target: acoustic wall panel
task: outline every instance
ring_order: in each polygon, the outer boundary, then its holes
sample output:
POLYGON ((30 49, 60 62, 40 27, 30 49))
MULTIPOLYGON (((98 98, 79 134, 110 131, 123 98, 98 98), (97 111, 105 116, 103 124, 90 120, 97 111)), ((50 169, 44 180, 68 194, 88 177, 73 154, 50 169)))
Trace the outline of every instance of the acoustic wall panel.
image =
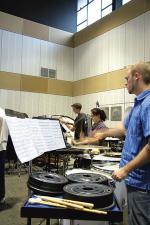
POLYGON ((22 73, 27 75, 31 75, 38 76, 40 75, 40 40, 33 38, 25 36, 23 36, 23 41, 22 58, 22 73))
POLYGON ((140 61, 144 61, 144 14, 142 14, 142 15, 126 23, 125 28, 126 26, 126 31, 125 50, 125 65, 129 65, 137 63, 140 61))
POLYGON ((150 12, 149 10, 146 14, 145 12, 145 44, 144 48, 145 46, 144 50, 145 54, 144 60, 145 58, 145 61, 150 61, 150 12))
POLYGON ((3 109, 7 108, 12 109, 18 111, 20 110, 20 91, 7 90, 1 89, 0 90, 0 103, 1 101, 0 107, 4 108, 3 109))
POLYGON ((1 71, 1 66, 2 52, 2 30, 0 28, 0 69, 1 71))
POLYGON ((39 114, 39 95, 38 93, 24 92, 22 90, 20 100, 20 111, 23 112, 27 113, 29 117, 36 116, 40 115, 39 114))
POLYGON ((124 67, 125 63, 125 54, 124 56, 125 48, 125 26, 124 24, 118 27, 113 29, 114 30, 109 31, 109 70, 110 72, 124 67))
POLYGON ((17 73, 21 73, 21 64, 22 46, 22 37, 20 34, 16 34, 11 32, 6 31, 2 31, 2 35, 1 50, 1 70, 4 71, 12 72, 17 73))

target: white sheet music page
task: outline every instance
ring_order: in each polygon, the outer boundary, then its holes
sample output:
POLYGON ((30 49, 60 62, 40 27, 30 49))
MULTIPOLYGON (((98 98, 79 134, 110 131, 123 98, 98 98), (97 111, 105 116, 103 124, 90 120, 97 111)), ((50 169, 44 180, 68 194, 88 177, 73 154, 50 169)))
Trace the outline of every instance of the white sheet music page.
POLYGON ((66 148, 60 125, 58 120, 53 120, 31 119, 21 119, 13 117, 6 117, 6 119, 10 133, 14 146, 17 155, 19 159, 22 163, 27 162, 39 156, 45 152, 46 152, 59 149, 66 148))
POLYGON ((44 137, 41 131, 41 128, 39 123, 39 119, 25 119, 29 130, 30 130, 31 136, 30 136, 36 150, 39 156, 40 155, 44 153, 44 152, 48 151, 48 148, 46 143, 44 139, 44 137))
POLYGON ((21 119, 13 117, 6 117, 6 119, 8 127, 12 140, 16 153, 19 159, 22 163, 27 162, 39 156, 39 154, 31 138, 31 131, 28 126, 26 119, 21 119))
POLYGON ((48 150, 47 150, 44 152, 49 151, 65 148, 67 148, 66 147, 63 136, 59 121, 57 120, 38 120, 39 124, 40 129, 41 127, 41 132, 44 138, 48 150))

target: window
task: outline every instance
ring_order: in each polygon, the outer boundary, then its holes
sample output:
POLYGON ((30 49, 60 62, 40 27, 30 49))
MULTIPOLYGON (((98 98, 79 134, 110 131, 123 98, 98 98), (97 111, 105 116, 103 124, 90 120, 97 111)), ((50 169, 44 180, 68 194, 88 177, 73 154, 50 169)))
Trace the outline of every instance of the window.
POLYGON ((86 19, 87 21, 87 7, 82 8, 78 13, 77 16, 77 25, 78 25, 85 21, 86 19))
POLYGON ((132 0, 123 0, 122 2, 122 6, 123 5, 129 2, 130 1, 132 0))
POLYGON ((102 17, 103 17, 111 13, 112 11, 112 5, 109 6, 102 10, 102 17))
POLYGON ((87 1, 89 0, 78 0, 77 8, 77 12, 78 11, 83 8, 83 7, 87 5, 87 1))
POLYGON ((102 6, 101 13, 101 17, 103 17, 111 13, 112 11, 112 2, 114 1, 110 0, 102 0, 102 6))
POLYGON ((103 9, 110 5, 111 3, 112 5, 112 0, 102 0, 102 9, 103 9))
POLYGON ((87 26, 93 23, 103 17, 109 14, 114 10, 122 5, 126 4, 128 2, 132 0, 78 0, 77 9, 77 31, 81 30, 87 26))
POLYGON ((86 26, 87 28, 87 21, 84 22, 77 26, 77 31, 79 31, 85 28, 86 26))
POLYGON ((86 27, 87 25, 87 6, 88 0, 78 0, 77 11, 77 31, 79 31, 86 27))
POLYGON ((88 25, 89 25, 93 23, 101 18, 101 0, 95 0, 91 2, 90 2, 88 6, 88 25))

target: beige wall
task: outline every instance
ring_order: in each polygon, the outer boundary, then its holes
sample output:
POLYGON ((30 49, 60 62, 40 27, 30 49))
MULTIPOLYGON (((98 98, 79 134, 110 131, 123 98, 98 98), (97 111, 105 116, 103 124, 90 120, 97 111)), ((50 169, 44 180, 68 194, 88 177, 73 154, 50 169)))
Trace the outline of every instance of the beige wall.
POLYGON ((31 21, 5 13, 0 11, 0 29, 1 29, 9 31, 16 33, 21 34, 32 37, 42 40, 48 41, 59 44, 71 47, 73 47, 74 43, 73 42, 73 34, 69 32, 61 31, 61 30, 50 27, 31 21))
MULTIPOLYGON (((83 111, 90 113, 91 108, 95 107, 96 100, 99 100, 101 107, 109 106, 111 111, 111 106, 122 106, 122 119, 126 107, 132 105, 134 100, 133 96, 128 95, 124 87, 124 75, 126 71, 125 66, 136 63, 139 61, 150 61, 150 10, 150 1, 146 0, 142 1, 138 0, 133 0, 121 8, 106 17, 74 35, 54 28, 49 27, 0 12, 0 40, 1 44, 0 65, 0 89, 1 107, 14 109, 28 113, 30 116, 42 114, 56 114, 60 113, 65 114, 72 115, 70 104, 75 101, 83 103, 83 111), (57 69, 58 73, 57 80, 51 80, 40 77, 40 66, 57 69)), ((118 123, 111 122, 110 117, 107 123, 110 126, 114 126, 118 123)))

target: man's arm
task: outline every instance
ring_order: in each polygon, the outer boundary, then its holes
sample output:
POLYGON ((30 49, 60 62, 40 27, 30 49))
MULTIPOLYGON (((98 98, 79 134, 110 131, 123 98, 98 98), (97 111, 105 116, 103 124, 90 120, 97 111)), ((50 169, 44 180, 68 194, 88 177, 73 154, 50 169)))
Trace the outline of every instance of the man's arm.
POLYGON ((76 146, 81 145, 94 144, 98 144, 99 143, 98 139, 94 138, 90 138, 86 137, 87 138, 82 138, 82 139, 78 141, 74 140, 72 140, 72 144, 76 146))
POLYGON ((144 147, 135 158, 128 163, 123 167, 113 172, 112 177, 116 180, 120 181, 125 178, 128 174, 134 170, 143 166, 149 163, 150 161, 150 136, 148 139, 148 145, 147 143, 144 147))
POLYGON ((75 145, 90 144, 98 144, 99 142, 100 141, 106 138, 107 137, 113 137, 113 136, 117 137, 121 137, 125 135, 125 129, 123 125, 120 125, 118 128, 114 129, 102 129, 104 130, 100 132, 100 131, 95 133, 93 136, 94 137, 87 137, 84 139, 77 141, 72 141, 72 144, 75 145))
POLYGON ((96 140, 102 140, 106 138, 107 137, 119 137, 117 138, 124 136, 126 131, 124 126, 122 123, 119 127, 110 129, 105 129, 105 131, 95 133, 94 136, 95 139, 96 137, 96 140))

